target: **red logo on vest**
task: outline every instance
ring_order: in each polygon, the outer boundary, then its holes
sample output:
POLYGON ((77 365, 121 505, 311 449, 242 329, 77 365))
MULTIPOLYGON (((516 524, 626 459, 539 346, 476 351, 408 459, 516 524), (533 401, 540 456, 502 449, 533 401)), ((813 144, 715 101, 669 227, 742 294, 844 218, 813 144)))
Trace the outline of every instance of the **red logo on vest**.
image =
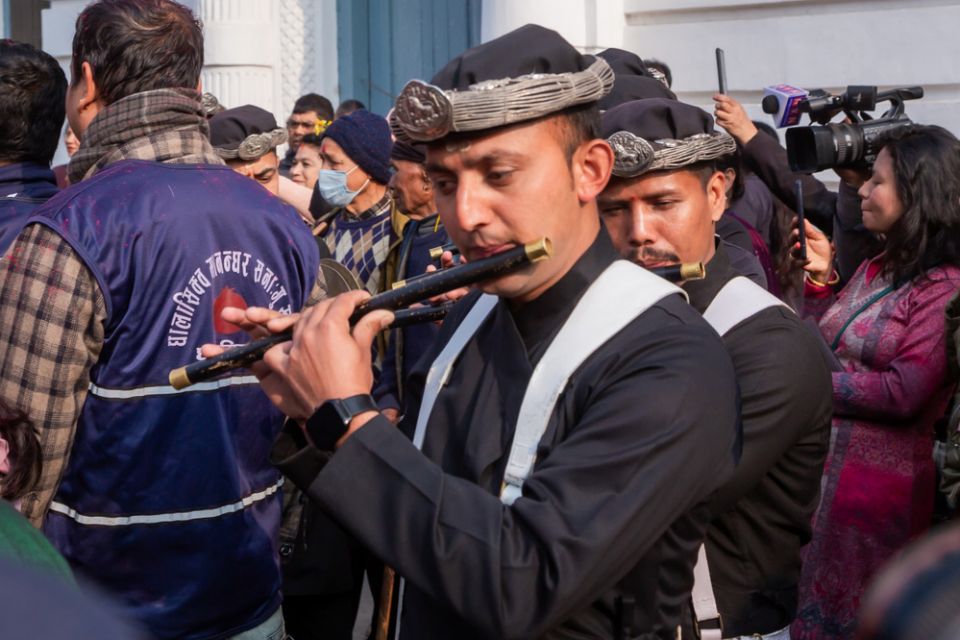
POLYGON ((215 332, 219 334, 230 334, 242 331, 241 327, 226 321, 221 318, 221 312, 226 307, 234 307, 242 309, 246 309, 248 306, 243 297, 231 287, 226 287, 219 293, 214 302, 213 308, 214 316, 213 320, 215 332))

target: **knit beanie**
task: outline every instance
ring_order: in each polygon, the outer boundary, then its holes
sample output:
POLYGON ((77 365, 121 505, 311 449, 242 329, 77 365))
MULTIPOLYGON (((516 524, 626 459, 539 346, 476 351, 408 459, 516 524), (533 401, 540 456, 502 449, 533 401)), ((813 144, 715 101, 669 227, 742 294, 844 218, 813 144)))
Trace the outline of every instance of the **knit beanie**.
POLYGON ((335 120, 325 131, 323 135, 335 141, 349 157, 377 182, 386 185, 390 179, 390 155, 393 144, 389 127, 386 120, 382 117, 362 109, 335 120))

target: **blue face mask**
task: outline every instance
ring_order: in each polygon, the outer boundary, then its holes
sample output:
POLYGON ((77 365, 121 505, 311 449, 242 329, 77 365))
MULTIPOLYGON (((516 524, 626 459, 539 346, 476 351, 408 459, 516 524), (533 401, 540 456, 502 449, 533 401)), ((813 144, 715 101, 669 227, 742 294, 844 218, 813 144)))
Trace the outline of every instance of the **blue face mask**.
POLYGON ((369 179, 356 191, 352 191, 347 188, 347 176, 358 168, 358 164, 348 172, 320 169, 317 184, 317 188, 320 194, 326 202, 335 206, 346 206, 350 204, 363 189, 368 185, 369 179))

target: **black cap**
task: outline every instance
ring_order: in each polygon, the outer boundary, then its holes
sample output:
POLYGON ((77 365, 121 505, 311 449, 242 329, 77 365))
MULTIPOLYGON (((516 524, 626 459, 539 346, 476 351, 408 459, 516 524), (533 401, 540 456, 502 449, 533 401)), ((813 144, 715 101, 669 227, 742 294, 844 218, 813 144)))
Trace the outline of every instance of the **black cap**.
POLYGON ((397 160, 408 161, 421 164, 425 163, 426 159, 426 146, 423 144, 410 144, 396 139, 393 144, 390 156, 391 159, 397 160))
POLYGON ((557 32, 538 25, 528 24, 492 40, 467 50, 449 62, 432 77, 431 84, 446 90, 466 91, 473 85, 486 81, 520 77, 531 74, 557 74, 584 71, 597 60, 594 56, 581 54, 557 32))
POLYGON ((601 58, 607 61, 614 71, 615 79, 613 90, 599 101, 599 109, 608 110, 620 104, 636 100, 655 98, 676 99, 675 94, 660 81, 650 75, 644 62, 637 54, 617 48, 609 48, 597 54, 601 58))
POLYGON ((245 105, 220 112, 210 119, 210 142, 222 157, 230 159, 237 158, 251 160, 260 157, 286 140, 286 132, 279 127, 273 115, 262 108, 252 105, 245 105), (252 136, 259 136, 255 140, 252 136))
POLYGON ((618 131, 624 130, 651 141, 662 139, 680 140, 698 134, 712 134, 716 132, 713 119, 709 114, 698 107, 677 101, 660 98, 634 101, 620 105, 604 114, 602 118, 602 136, 607 137, 618 131))
POLYGON ((613 173, 618 176, 633 177, 650 171, 674 169, 719 158, 734 152, 737 146, 730 136, 715 129, 712 117, 700 108, 674 100, 658 98, 624 103, 604 113, 602 118, 601 133, 615 151, 616 160, 613 173))
POLYGON ((526 25, 498 38, 468 50, 447 63, 428 84, 417 79, 408 82, 398 97, 390 118, 396 137, 405 141, 433 141, 455 132, 484 131, 520 122, 541 118, 574 106, 595 103, 613 87, 613 73, 605 61, 579 52, 556 32, 537 25, 526 25))

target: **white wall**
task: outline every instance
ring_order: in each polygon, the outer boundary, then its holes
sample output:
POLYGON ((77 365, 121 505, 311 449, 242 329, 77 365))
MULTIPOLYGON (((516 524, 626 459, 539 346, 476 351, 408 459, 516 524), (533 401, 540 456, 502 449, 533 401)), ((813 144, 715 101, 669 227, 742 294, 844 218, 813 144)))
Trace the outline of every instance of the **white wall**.
MULTIPOLYGON (((668 62, 673 73, 673 88, 680 99, 712 111, 711 95, 718 89, 714 48, 725 49, 729 93, 744 104, 753 119, 771 121, 758 106, 763 86, 782 83, 841 92, 846 85, 924 86, 925 98, 906 103, 907 114, 916 122, 942 125, 960 136, 960 36, 960 0, 484 0, 481 37, 486 41, 531 21, 555 29, 581 50, 590 52, 613 45, 668 62)), ((821 177, 833 183, 837 178, 830 171, 821 177)))
POLYGON ((624 31, 624 0, 484 0, 481 11, 481 39, 485 42, 527 23, 535 23, 557 31, 576 47, 585 52, 592 52, 611 47, 622 47, 624 31))
POLYGON ((725 49, 729 93, 744 103, 754 119, 769 118, 758 108, 762 86, 781 83, 838 91, 850 84, 889 86, 920 85, 926 89, 925 99, 907 103, 907 113, 914 121, 942 125, 960 134, 960 74, 954 61, 960 58, 960 39, 955 35, 960 22, 960 2, 947 0, 830 0, 625 0, 625 43, 640 55, 660 58, 670 64, 674 78, 674 88, 681 100, 712 108, 710 97, 717 87, 714 47, 725 49))

